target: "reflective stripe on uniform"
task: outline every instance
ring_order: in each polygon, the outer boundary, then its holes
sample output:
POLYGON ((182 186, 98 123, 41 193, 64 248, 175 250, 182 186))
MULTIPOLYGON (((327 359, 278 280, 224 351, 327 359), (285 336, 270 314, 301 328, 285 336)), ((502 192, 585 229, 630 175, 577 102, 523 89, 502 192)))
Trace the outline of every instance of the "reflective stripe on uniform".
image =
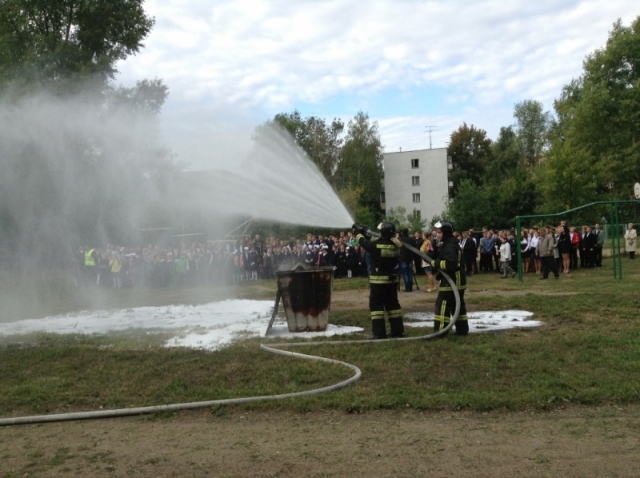
POLYGON ((356 241, 359 242, 360 239, 365 237, 364 235, 360 234, 359 233, 356 237, 356 241))
MULTIPOLYGON (((448 286, 444 286, 440 285, 439 288, 440 291, 452 291, 453 289, 452 287, 448 286)), ((463 285, 455 287, 459 290, 466 290, 466 285, 463 285)))
POLYGON ((380 250, 380 253, 381 257, 399 257, 400 253, 400 249, 399 248, 392 244, 386 245, 388 244, 376 244, 376 248, 380 250))
POLYGON ((388 317, 389 319, 398 318, 402 318, 402 310, 400 309, 396 309, 398 310, 392 310, 388 311, 388 317))
POLYGON ((384 311, 371 311, 370 314, 371 320, 382 319, 384 319, 384 311))
POLYGON ((441 304, 440 312, 435 314, 435 320, 440 321, 444 321, 445 319, 445 314, 447 303, 446 299, 445 301, 444 299, 441 304))
POLYGON ((396 282, 396 277, 387 275, 379 276, 371 275, 368 281, 372 284, 391 284, 396 282))

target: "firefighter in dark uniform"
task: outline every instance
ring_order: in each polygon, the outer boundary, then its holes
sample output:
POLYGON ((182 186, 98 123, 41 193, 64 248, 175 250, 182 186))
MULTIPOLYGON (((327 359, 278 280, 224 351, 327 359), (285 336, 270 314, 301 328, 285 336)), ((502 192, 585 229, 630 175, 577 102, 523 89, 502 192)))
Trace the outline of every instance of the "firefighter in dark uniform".
POLYGON ((432 269, 439 282, 439 290, 435 306, 434 333, 448 325, 455 310, 455 297, 451 285, 439 272, 444 270, 454 281, 460 297, 460 309, 459 316, 454 326, 457 335, 466 335, 469 331, 464 294, 466 287, 466 278, 463 254, 458 240, 453 234, 453 227, 450 222, 442 221, 435 224, 440 243, 432 263, 432 269))
POLYGON ((390 337, 402 337, 404 332, 402 313, 398 298, 398 293, 397 289, 398 279, 397 265, 402 245, 395 237, 395 226, 389 222, 382 222, 378 227, 380 238, 376 240, 369 240, 366 236, 366 230, 358 226, 354 226, 354 234, 360 246, 371 254, 372 270, 369 280, 370 286, 370 294, 369 303, 372 325, 372 335, 370 339, 383 339, 387 337, 384 315, 386 311, 390 327, 390 337))

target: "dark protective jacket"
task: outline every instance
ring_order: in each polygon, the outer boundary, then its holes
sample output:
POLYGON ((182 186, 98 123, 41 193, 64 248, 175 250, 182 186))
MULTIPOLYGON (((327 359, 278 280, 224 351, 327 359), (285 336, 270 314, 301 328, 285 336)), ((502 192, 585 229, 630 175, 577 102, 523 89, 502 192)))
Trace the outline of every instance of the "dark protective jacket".
POLYGON ((439 291, 451 291, 452 287, 440 272, 443 271, 449 275, 454 281, 458 290, 462 290, 466 289, 466 277, 462 249, 461 251, 458 239, 452 236, 443 241, 437 251, 437 255, 432 265, 433 268, 436 272, 436 279, 439 280, 439 291))
POLYGON ((356 239, 362 248, 371 254, 372 270, 369 281, 373 284, 390 284, 397 282, 397 266, 401 248, 394 244, 391 238, 380 238, 374 241, 368 240, 363 234, 358 234, 356 239))
MULTIPOLYGON (((401 262, 412 263, 414 260, 414 253, 405 247, 400 250, 399 261, 401 262)), ((414 247, 415 248, 419 248, 416 243, 415 237, 405 236, 400 235, 399 239, 400 241, 414 247)))

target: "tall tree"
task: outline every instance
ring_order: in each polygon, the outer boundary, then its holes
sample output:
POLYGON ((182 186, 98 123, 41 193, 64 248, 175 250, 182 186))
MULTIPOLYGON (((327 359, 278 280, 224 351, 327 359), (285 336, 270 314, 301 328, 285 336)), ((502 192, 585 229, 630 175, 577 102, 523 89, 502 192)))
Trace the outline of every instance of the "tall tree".
POLYGON ((116 63, 139 51, 143 46, 142 41, 149 34, 155 19, 145 14, 143 7, 144 0, 3 0, 0 4, 0 88, 9 84, 19 87, 33 85, 61 90, 72 87, 81 79, 104 85, 116 74, 116 63))
POLYGON ((540 161, 544 153, 547 146, 547 132, 551 123, 551 116, 549 112, 545 112, 541 102, 532 100, 525 100, 516 104, 514 110, 514 116, 516 120, 516 133, 520 146, 521 154, 527 161, 530 167, 536 166, 540 161))
POLYGON ((354 118, 347 124, 347 132, 344 144, 341 150, 340 160, 337 166, 335 176, 335 184, 339 190, 349 187, 362 189, 359 205, 368 208, 376 217, 381 213, 380 202, 382 187, 383 159, 383 149, 379 135, 377 122, 371 122, 367 114, 359 111, 354 118))
POLYGON ((524 165, 523 159, 520 150, 517 136, 512 126, 501 127, 498 138, 493 144, 493 154, 486 168, 485 174, 483 182, 487 184, 498 184, 506 178, 524 165))
POLYGON ((487 136, 486 131, 470 126, 465 123, 451 134, 450 142, 448 148, 448 155, 451 156, 454 164, 454 171, 451 177, 454 184, 451 196, 455 197, 458 188, 463 179, 467 179, 478 185, 482 184, 486 167, 492 160, 493 153, 491 140, 487 136))
POLYGON ((494 205, 489 188, 480 186, 469 179, 463 179, 458 186, 458 193, 453 201, 450 203, 445 215, 452 220, 456 230, 467 230, 472 227, 476 227, 494 224, 494 205))
POLYGON ((172 154, 162 146, 159 136, 157 117, 167 95, 167 89, 159 79, 141 81, 133 88, 117 88, 112 84, 117 62, 138 51, 154 22, 142 9, 143 0, 5 0, 0 3, 0 223, 3 227, 0 248, 38 260, 39 253, 46 258, 66 256, 55 254, 81 240, 96 244, 110 239, 131 240, 146 218, 145 208, 153 198, 160 199, 156 180, 161 174, 171 175, 172 154))
POLYGON ((564 148, 571 150, 563 157, 563 161, 575 161, 577 170, 582 163, 587 170, 597 171, 598 184, 593 188, 590 180, 585 182, 585 187, 600 198, 628 198, 631 193, 633 182, 640 180, 640 16, 625 27, 618 19, 609 35, 606 45, 587 56, 583 64, 583 74, 564 87, 561 96, 554 104, 559 120, 559 127, 566 139, 564 148))

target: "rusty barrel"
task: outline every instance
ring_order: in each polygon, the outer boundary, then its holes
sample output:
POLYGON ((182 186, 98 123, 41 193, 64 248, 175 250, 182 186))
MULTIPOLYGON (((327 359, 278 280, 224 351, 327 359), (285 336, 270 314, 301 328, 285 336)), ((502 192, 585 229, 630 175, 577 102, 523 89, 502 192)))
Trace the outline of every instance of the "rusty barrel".
POLYGON ((299 266, 293 270, 276 272, 278 285, 278 291, 282 299, 288 326, 289 332, 325 331, 328 325, 333 279, 334 267, 312 267, 306 268, 299 266))

